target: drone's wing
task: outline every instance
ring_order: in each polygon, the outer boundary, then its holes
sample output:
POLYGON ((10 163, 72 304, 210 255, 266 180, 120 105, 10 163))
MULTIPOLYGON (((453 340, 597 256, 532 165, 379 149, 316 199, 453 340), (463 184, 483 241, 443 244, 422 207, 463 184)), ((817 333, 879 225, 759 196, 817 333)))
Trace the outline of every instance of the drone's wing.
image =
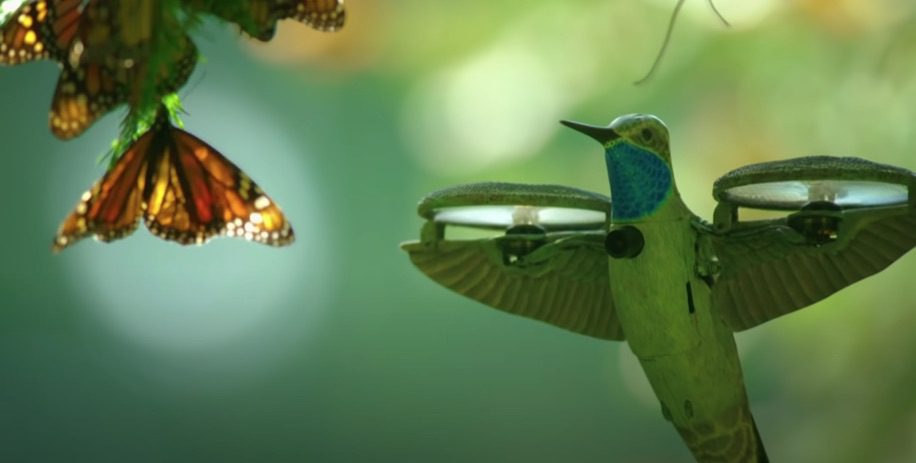
POLYGON ((878 211, 862 210, 846 212, 835 242, 818 246, 806 243, 804 238, 782 220, 776 220, 741 232, 713 238, 716 253, 720 261, 721 271, 712 291, 715 306, 735 331, 743 330, 814 303, 853 283, 884 269, 916 245, 916 214, 912 208, 900 207, 878 211))
MULTIPOLYGON (((561 223, 538 222, 538 209, 541 219, 557 211, 555 200, 565 204, 576 203, 568 195, 551 193, 587 193, 561 187, 487 183, 464 186, 434 193, 421 202, 420 213, 429 219, 423 230, 438 230, 427 234, 419 241, 404 243, 402 247, 416 266, 433 280, 454 291, 500 310, 538 320, 579 333, 605 339, 622 340, 624 336, 612 304, 608 275, 608 258, 604 248, 603 218, 598 220, 597 229, 583 230, 581 223, 564 228, 561 223), (483 228, 498 228, 500 210, 516 220, 528 219, 522 227, 509 228, 504 235, 492 238, 461 240, 445 239, 445 225, 483 228), (524 204, 515 209, 510 204, 524 204)), ((603 208, 609 208, 608 199, 580 195, 603 208)))
POLYGON ((604 234, 580 234, 550 241, 512 264, 504 260, 503 246, 508 237, 466 241, 442 241, 435 243, 410 242, 402 245, 415 265, 430 278, 448 288, 492 307, 511 313, 535 319, 576 332, 600 338, 622 340, 623 335, 611 302, 607 258, 603 245, 604 234))
MULTIPOLYGON (((785 218, 741 224, 723 232, 708 234, 718 266, 718 275, 712 287, 713 306, 735 331, 744 330, 816 302, 847 286, 884 269, 916 246, 916 175, 908 171, 849 158, 806 158, 806 164, 822 163, 833 168, 840 166, 840 174, 834 169, 827 173, 846 180, 792 180, 796 185, 761 182, 749 196, 761 207, 768 188, 785 198, 787 189, 804 184, 803 193, 810 194, 812 189, 839 188, 842 194, 829 196, 833 202, 821 201, 785 218), (854 171, 858 178, 843 177, 854 171)), ((716 197, 723 201, 723 187, 717 183, 716 197)))

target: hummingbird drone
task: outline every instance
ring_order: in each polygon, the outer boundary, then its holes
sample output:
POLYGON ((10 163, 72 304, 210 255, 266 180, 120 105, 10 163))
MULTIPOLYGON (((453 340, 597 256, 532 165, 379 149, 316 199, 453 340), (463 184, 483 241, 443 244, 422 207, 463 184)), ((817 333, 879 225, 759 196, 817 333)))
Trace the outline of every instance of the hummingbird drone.
POLYGON ((695 216, 681 200, 673 175, 667 129, 659 119, 648 114, 617 117, 607 128, 566 121, 562 123, 597 140, 604 148, 612 198, 566 186, 481 183, 454 187, 431 193, 420 202, 417 212, 425 220, 419 240, 401 244, 413 263, 426 275, 446 287, 492 307, 594 337, 627 342, 640 363, 660 403, 664 418, 671 422, 697 461, 766 462, 767 456, 748 402, 733 334, 822 300, 839 290, 886 268, 916 245, 916 174, 910 170, 849 157, 808 157, 750 165, 728 173, 715 182, 713 194, 718 204, 711 224, 695 216), (452 239, 446 230, 459 227, 502 231, 500 236, 477 239, 452 239), (768 220, 741 220, 742 209, 782 210, 786 215, 768 220))

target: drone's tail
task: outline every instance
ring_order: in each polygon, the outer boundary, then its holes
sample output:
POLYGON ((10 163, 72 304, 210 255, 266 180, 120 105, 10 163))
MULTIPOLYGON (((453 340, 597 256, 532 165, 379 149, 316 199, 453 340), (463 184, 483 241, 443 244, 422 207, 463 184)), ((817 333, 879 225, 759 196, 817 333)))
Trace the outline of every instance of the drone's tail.
POLYGON ((747 403, 737 407, 723 419, 712 422, 698 423, 690 428, 676 426, 683 439, 698 462, 768 463, 769 460, 755 422, 747 403))

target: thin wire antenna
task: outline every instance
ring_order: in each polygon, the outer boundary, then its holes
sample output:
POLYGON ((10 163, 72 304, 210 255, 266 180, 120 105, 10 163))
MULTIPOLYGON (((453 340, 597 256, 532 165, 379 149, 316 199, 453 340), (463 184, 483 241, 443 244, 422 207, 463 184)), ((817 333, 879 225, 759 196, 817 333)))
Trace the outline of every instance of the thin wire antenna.
POLYGON ((634 85, 641 85, 649 80, 653 76, 661 61, 668 47, 675 23, 685 0, 678 0, 670 19, 668 27, 659 52, 646 75, 640 79, 634 82, 634 85))
MULTIPOLYGON (((640 79, 634 82, 634 85, 641 85, 648 81, 654 74, 667 50, 673 31, 674 26, 678 17, 685 0, 678 0, 670 19, 662 45, 654 61, 646 75, 640 79)), ((731 27, 731 25, 718 10, 712 0, 707 0, 711 8, 715 14, 722 22, 727 27, 731 27)))
POLYGON ((727 28, 732 26, 718 10, 713 1, 714 0, 708 0, 708 2, 711 8, 715 14, 727 28))
MULTIPOLYGON (((205 67, 199 71, 201 72, 194 74, 200 74, 191 83, 180 90, 181 99, 182 101, 187 98, 190 94, 194 92, 207 75, 207 70, 205 67)), ((198 64, 204 63, 205 59, 199 56, 198 64)), ((188 114, 184 109, 185 108, 181 108, 183 113, 188 114)))
MULTIPOLYGON (((208 69, 204 68, 200 70, 200 73, 194 73, 200 75, 188 85, 180 91, 180 101, 184 101, 190 94, 194 92, 207 74, 207 70, 208 69)), ((190 112, 185 109, 184 105, 179 105, 178 110, 182 114, 190 116, 190 112)), ((204 61, 203 57, 199 57, 198 64, 204 61)))

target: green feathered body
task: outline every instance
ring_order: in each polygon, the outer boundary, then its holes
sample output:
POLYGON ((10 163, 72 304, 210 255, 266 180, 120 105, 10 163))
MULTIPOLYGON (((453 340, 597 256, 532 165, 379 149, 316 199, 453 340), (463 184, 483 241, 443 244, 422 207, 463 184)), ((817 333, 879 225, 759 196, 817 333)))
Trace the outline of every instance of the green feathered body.
POLYGON ((630 259, 609 259, 609 273, 615 309, 631 349, 638 359, 660 403, 664 417, 673 424, 698 461, 757 462, 763 451, 749 409, 736 347, 731 329, 713 311, 709 286, 697 273, 697 232, 679 198, 673 197, 660 211, 677 217, 669 220, 651 220, 611 226, 632 226, 639 230, 644 238, 645 244, 640 254, 630 259))
POLYGON ((749 462, 767 461, 749 407, 732 329, 714 312, 709 284, 701 276, 699 233, 693 225, 695 218, 681 199, 675 183, 668 148, 667 134, 656 125, 654 118, 635 118, 624 122, 604 145, 613 202, 609 236, 631 250, 622 253, 612 252, 608 259, 608 272, 613 301, 623 331, 633 352, 637 356, 660 403, 664 417, 672 423, 698 461, 749 462), (626 235, 616 234, 616 230, 627 230, 626 235))

